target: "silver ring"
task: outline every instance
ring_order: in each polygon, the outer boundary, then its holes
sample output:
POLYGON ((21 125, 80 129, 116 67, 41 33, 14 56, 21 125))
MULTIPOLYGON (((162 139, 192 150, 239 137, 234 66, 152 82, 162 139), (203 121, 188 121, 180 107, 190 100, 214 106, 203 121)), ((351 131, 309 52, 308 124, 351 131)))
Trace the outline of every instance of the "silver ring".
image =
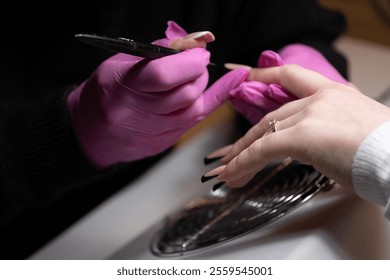
POLYGON ((272 119, 269 123, 269 126, 271 126, 265 133, 263 136, 265 136, 271 133, 277 132, 277 130, 276 126, 277 122, 276 119, 272 119))
POLYGON ((273 119, 269 122, 269 124, 271 127, 272 132, 276 132, 277 131, 276 124, 277 122, 275 118, 273 119))

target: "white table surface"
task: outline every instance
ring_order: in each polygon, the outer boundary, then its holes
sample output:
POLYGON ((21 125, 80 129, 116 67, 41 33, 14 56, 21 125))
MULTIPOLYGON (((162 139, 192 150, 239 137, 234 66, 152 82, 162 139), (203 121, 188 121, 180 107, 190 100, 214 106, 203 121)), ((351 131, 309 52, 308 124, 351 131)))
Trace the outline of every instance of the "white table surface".
MULTIPOLYGON (((34 254, 30 259, 157 259, 149 251, 150 239, 161 225, 161 221, 170 213, 180 208, 188 201, 210 191, 212 184, 202 184, 199 177, 211 168, 202 165, 203 157, 211 151, 230 142, 232 132, 228 124, 223 124, 207 131, 180 147, 156 165, 140 178, 106 201, 77 222, 58 237, 34 254)), ((275 223, 241 238, 209 250, 180 258, 187 259, 390 259, 390 224, 383 216, 383 209, 361 200, 352 194, 345 192, 340 188, 327 193, 322 193, 296 211, 275 223)), ((336 45, 348 58, 350 63, 352 81, 371 97, 380 98, 387 102, 382 96, 390 87, 388 76, 390 72, 390 49, 373 44, 349 38, 341 38, 336 45)))

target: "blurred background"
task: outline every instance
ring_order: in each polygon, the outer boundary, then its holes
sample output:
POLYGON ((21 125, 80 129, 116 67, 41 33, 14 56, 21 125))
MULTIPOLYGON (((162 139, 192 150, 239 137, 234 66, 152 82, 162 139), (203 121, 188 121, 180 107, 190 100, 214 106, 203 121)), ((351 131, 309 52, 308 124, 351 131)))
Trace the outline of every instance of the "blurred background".
POLYGON ((323 6, 342 11, 346 16, 348 23, 348 28, 346 34, 348 36, 361 39, 380 44, 386 45, 390 47, 390 0, 321 0, 319 1, 323 6))

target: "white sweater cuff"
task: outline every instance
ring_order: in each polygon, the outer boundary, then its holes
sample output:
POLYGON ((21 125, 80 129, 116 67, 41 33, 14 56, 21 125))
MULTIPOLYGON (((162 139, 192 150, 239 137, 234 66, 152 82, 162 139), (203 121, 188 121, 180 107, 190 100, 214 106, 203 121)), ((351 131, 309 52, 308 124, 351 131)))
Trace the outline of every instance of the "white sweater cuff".
POLYGON ((390 220, 390 122, 387 122, 376 129, 363 141, 354 157, 352 168, 352 178, 354 187, 357 194, 364 199, 385 206, 385 216, 390 220))

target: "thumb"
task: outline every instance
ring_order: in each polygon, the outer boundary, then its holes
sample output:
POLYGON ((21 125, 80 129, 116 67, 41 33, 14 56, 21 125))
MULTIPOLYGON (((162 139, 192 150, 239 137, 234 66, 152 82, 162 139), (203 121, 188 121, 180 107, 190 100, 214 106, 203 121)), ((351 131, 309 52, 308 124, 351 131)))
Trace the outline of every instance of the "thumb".
POLYGON ((172 21, 168 21, 167 26, 167 28, 165 32, 166 36, 167 39, 171 40, 179 38, 184 37, 189 34, 184 30, 184 29, 175 22, 171 20, 172 21))
POLYGON ((175 22, 173 21, 168 21, 167 24, 167 28, 165 32, 166 38, 159 39, 154 41, 153 44, 154 44, 165 47, 169 47, 169 45, 170 41, 184 37, 188 35, 188 33, 180 26, 175 22))
POLYGON ((244 68, 239 68, 229 72, 222 77, 218 80, 204 92, 203 96, 204 108, 204 112, 206 115, 210 113, 225 102, 230 98, 230 92, 238 86, 247 79, 249 73, 248 69, 244 68))

